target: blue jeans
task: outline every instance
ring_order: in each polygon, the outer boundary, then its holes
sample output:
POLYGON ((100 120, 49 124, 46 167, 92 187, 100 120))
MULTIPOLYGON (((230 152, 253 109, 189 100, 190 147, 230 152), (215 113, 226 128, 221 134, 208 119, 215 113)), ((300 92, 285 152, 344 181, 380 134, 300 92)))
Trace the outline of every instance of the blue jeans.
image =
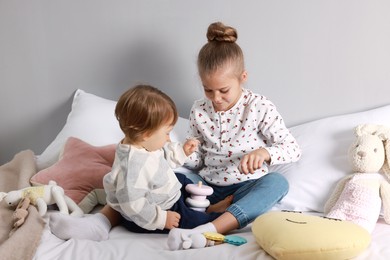
POLYGON ((228 186, 217 186, 206 182, 198 175, 194 173, 190 173, 186 172, 185 175, 195 183, 201 181, 207 185, 211 186, 214 190, 213 194, 208 197, 212 205, 224 199, 229 195, 233 195, 233 202, 227 209, 237 220, 241 229, 253 221, 255 218, 269 210, 285 196, 288 192, 289 186, 287 181, 284 176, 276 172, 271 172, 258 179, 245 181, 245 182, 228 186))

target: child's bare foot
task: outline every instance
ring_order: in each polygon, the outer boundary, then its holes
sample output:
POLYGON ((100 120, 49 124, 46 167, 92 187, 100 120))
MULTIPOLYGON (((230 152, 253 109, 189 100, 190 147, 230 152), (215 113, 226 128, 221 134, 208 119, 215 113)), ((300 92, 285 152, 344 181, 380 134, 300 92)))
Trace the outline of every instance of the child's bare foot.
POLYGON ((208 213, 214 212, 221 213, 225 212, 225 211, 232 203, 233 199, 233 195, 230 195, 225 198, 225 199, 218 202, 209 206, 206 211, 208 213))

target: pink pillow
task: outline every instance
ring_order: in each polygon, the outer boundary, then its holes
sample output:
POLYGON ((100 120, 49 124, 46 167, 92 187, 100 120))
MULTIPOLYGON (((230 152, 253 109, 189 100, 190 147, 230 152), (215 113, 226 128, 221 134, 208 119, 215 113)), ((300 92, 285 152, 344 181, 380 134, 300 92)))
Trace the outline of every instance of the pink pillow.
POLYGON ((53 180, 65 190, 65 194, 75 201, 78 205, 89 193, 95 194, 97 189, 103 189, 103 179, 104 175, 111 171, 111 168, 114 160, 116 144, 113 144, 99 147, 93 146, 75 137, 69 137, 65 144, 62 155, 57 163, 40 171, 31 178, 31 182, 35 185, 46 184, 51 180, 53 180))

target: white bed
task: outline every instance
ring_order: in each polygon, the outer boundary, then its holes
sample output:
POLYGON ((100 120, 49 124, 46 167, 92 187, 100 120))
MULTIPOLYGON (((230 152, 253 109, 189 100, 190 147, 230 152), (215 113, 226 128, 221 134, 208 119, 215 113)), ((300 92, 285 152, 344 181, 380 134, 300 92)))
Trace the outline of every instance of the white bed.
MULTIPOLYGON (((260 248, 252 234, 250 226, 234 233, 247 239, 247 243, 240 246, 235 246, 227 244, 201 249, 193 249, 182 251, 168 251, 166 244, 166 235, 162 234, 138 234, 130 233, 122 227, 116 227, 111 231, 109 240, 100 242, 73 239, 66 241, 59 239, 53 235, 47 227, 45 228, 40 246, 38 248, 34 259, 121 259, 137 259, 141 260, 160 259, 228 259, 251 260, 257 259, 266 260, 272 260, 273 258, 260 248)), ((390 235, 390 226, 380 219, 372 235, 372 242, 368 249, 353 259, 358 260, 385 260, 389 259, 390 253, 388 242, 390 235)))
MULTIPOLYGON (((294 164, 277 166, 273 168, 286 176, 290 184, 290 190, 287 196, 273 209, 278 211, 283 210, 301 211, 308 214, 321 215, 323 206, 330 194, 337 181, 351 172, 347 157, 347 150, 354 137, 353 129, 357 124, 372 123, 390 125, 390 104, 373 110, 325 118, 299 125, 291 128, 293 134, 302 148, 303 155, 300 161, 294 164)), ((46 223, 40 243, 33 259, 182 259, 238 259, 242 260, 259 259, 273 259, 256 242, 251 229, 252 225, 232 233, 247 238, 247 243, 240 246, 225 244, 202 249, 194 249, 179 251, 169 251, 166 244, 167 235, 161 234, 138 234, 132 233, 119 226, 114 228, 110 233, 109 240, 100 242, 70 239, 66 242, 52 235, 46 223)), ((94 146, 99 146, 116 143, 122 136, 112 112, 116 102, 79 90, 75 94, 70 114, 64 127, 55 139, 37 159, 38 171, 49 167, 58 161, 61 150, 68 137, 75 136, 94 146)), ((388 244, 390 236, 390 226, 380 218, 372 235, 372 241, 368 248, 354 259, 373 259, 377 260, 390 258, 390 248, 388 244)), ((185 135, 187 120, 181 117, 172 134, 172 140, 182 140, 185 135)), ((52 210, 44 217, 47 222, 52 210)))

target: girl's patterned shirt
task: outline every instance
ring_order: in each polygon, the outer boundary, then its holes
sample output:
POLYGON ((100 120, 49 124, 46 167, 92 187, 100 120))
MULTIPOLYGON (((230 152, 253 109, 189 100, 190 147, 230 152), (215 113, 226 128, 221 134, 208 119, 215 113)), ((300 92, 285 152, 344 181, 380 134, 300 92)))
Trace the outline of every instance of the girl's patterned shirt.
POLYGON ((191 110, 190 117, 190 134, 189 138, 195 138, 199 140, 201 144, 197 152, 193 153, 186 162, 185 166, 191 169, 195 169, 200 170, 199 173, 207 182, 220 186, 225 186, 246 181, 250 179, 257 179, 266 174, 269 170, 265 162, 254 174, 241 174, 238 168, 240 161, 244 155, 262 147, 266 149, 269 153, 271 158, 270 165, 288 163, 297 161, 301 155, 301 151, 295 139, 287 128, 281 116, 272 102, 264 96, 255 94, 249 90, 243 88, 243 92, 237 103, 229 111, 215 111, 211 101, 205 98, 195 102, 191 110))

